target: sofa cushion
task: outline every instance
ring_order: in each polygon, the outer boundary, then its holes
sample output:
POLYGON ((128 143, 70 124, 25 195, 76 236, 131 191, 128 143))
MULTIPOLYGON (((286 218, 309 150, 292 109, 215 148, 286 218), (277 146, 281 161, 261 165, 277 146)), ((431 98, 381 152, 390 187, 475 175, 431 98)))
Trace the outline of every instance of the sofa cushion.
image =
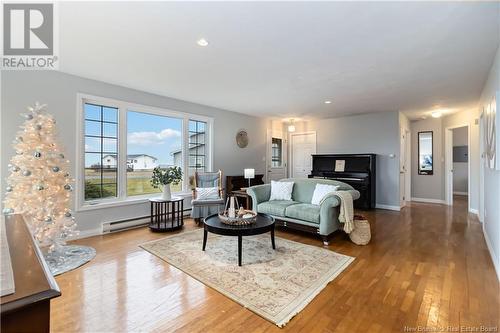
POLYGON ((352 186, 342 182, 333 180, 312 178, 306 179, 299 179, 290 178, 279 180, 285 182, 294 182, 294 185, 292 195, 292 200, 302 203, 311 203, 312 198, 317 184, 325 184, 339 186, 338 190, 353 190, 352 186))
POLYGON ((314 223, 320 223, 320 206, 316 205, 303 203, 292 205, 287 207, 285 213, 285 217, 287 217, 306 221, 314 223))
POLYGON ((273 201, 268 201, 258 204, 257 209, 258 212, 277 216, 285 216, 285 211, 287 207, 297 204, 297 202, 289 200, 271 200, 273 201))

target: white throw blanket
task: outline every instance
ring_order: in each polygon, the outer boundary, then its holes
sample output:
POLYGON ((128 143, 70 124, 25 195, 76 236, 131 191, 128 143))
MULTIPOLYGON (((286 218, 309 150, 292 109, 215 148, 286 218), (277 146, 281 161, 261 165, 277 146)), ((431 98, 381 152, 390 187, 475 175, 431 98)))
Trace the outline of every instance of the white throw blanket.
POLYGON ((351 233, 354 229, 354 218, 353 199, 351 193, 348 191, 336 191, 329 194, 334 195, 340 199, 340 206, 339 221, 344 224, 343 230, 347 233, 351 233))

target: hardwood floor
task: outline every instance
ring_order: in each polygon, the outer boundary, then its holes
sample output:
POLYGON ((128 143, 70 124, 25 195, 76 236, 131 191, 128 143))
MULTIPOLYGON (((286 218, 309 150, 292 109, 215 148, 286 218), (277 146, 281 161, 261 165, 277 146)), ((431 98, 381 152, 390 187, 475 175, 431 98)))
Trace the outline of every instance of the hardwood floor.
MULTIPOLYGON (((173 331, 194 332, 404 332, 405 328, 428 327, 449 327, 460 333, 460 327, 499 326, 499 284, 477 218, 467 213, 466 203, 463 198, 457 198, 453 207, 431 204, 412 204, 400 212, 378 210, 362 213, 369 218, 372 228, 372 242, 366 246, 355 246, 344 233, 337 232, 328 249, 356 257, 355 261, 333 281, 302 311, 281 329, 142 249, 137 246, 147 241, 169 236, 150 232, 145 228, 79 240, 77 243, 94 246, 98 254, 91 263, 56 278, 63 295, 53 301, 50 329, 54 332, 111 332, 144 331, 167 332, 173 331)), ((287 231, 278 231, 276 236, 322 247, 321 240, 310 235, 287 231)), ((184 230, 191 230, 198 227, 189 219, 184 230)))

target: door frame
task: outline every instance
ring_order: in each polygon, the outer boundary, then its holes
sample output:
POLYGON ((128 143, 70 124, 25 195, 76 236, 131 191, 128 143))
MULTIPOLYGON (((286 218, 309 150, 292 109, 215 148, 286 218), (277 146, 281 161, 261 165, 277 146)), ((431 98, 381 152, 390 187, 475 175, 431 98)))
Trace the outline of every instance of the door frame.
POLYGON ((405 138, 405 146, 401 148, 403 148, 405 155, 405 162, 403 166, 401 166, 401 158, 400 161, 400 173, 402 172, 401 168, 404 167, 404 205, 400 207, 401 208, 406 207, 407 203, 411 201, 411 160, 411 130, 404 127, 400 127, 400 136, 402 131, 404 132, 405 138))
POLYGON ((480 222, 483 223, 484 221, 484 208, 485 186, 484 180, 485 172, 485 165, 484 144, 485 146, 484 139, 484 111, 481 111, 479 118, 479 182, 478 205, 479 203, 478 212, 478 217, 480 222))
POLYGON ((468 197, 468 211, 470 211, 470 202, 471 198, 470 193, 471 192, 470 181, 471 174, 470 173, 471 158, 470 154, 471 146, 471 128, 470 123, 464 123, 462 124, 454 125, 445 128, 445 175, 445 204, 452 206, 453 204, 453 172, 451 172, 453 164, 453 134, 452 130, 458 128, 467 127, 467 134, 468 150, 467 148, 468 160, 467 164, 468 170, 468 187, 467 191, 468 197))
POLYGON ((289 132, 289 140, 288 138, 289 144, 289 152, 288 157, 289 155, 288 171, 288 175, 293 178, 293 166, 294 168, 293 161, 293 136, 306 135, 314 134, 314 153, 317 153, 317 132, 315 131, 306 131, 302 132, 289 132))

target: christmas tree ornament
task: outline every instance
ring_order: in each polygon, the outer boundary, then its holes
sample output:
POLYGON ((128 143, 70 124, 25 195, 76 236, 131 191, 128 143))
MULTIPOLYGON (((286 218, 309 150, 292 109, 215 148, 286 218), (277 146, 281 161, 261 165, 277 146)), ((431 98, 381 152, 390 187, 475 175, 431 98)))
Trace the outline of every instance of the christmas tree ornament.
POLYGON ((30 113, 22 115, 25 120, 13 143, 16 154, 11 159, 9 167, 10 173, 8 177, 4 205, 3 214, 8 215, 15 213, 22 214, 35 238, 41 247, 52 274, 57 275, 80 266, 89 261, 95 256, 95 250, 90 247, 75 245, 65 245, 66 239, 78 235, 77 226, 74 217, 69 209, 72 188, 68 170, 68 161, 64 160, 64 156, 58 142, 54 118, 46 112, 45 106, 38 103, 28 109, 30 113))
POLYGON ((3 214, 6 215, 14 213, 14 209, 10 208, 4 208, 3 210, 3 214))

